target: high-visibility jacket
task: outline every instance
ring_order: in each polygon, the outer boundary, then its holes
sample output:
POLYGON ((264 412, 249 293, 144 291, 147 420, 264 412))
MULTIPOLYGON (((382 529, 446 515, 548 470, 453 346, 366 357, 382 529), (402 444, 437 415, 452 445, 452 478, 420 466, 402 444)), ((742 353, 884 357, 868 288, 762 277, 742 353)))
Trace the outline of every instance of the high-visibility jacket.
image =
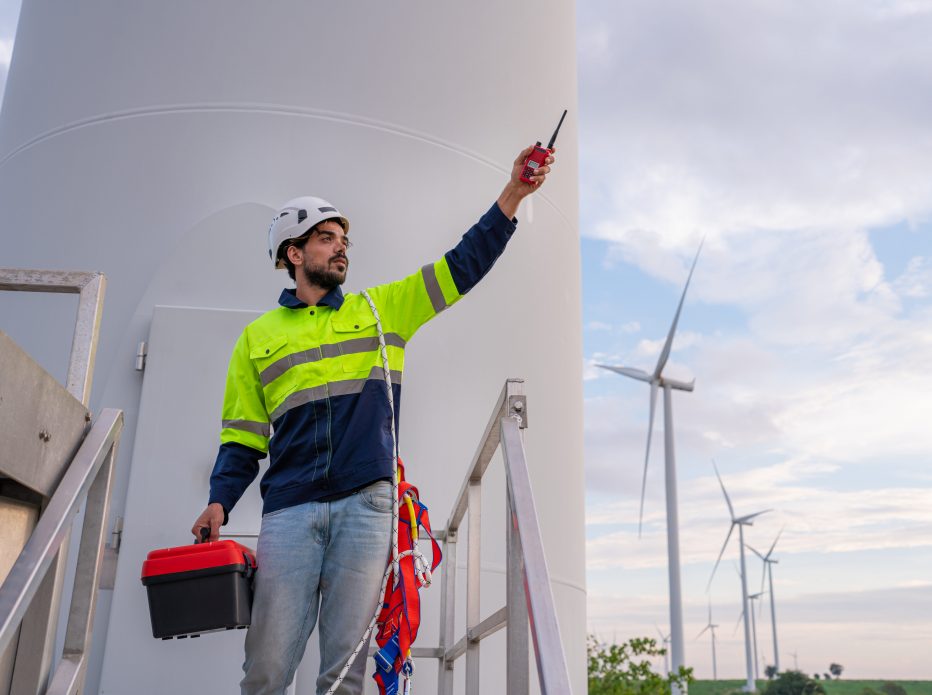
MULTIPOLYGON (((268 453, 270 464, 260 483, 264 513, 307 502, 337 499, 380 479, 391 480, 393 455, 390 427, 391 412, 386 396, 375 318, 362 295, 345 294, 337 286, 312 308, 298 300, 293 289, 283 291, 278 307, 249 324, 238 339, 230 361, 222 413, 221 445, 211 478, 210 499, 230 511, 259 472, 259 461, 268 453)), ((396 405, 400 402, 405 347, 420 326, 463 297, 491 268, 514 231, 517 220, 507 218, 495 203, 449 253, 402 280, 368 290, 379 311, 383 325, 396 405)))

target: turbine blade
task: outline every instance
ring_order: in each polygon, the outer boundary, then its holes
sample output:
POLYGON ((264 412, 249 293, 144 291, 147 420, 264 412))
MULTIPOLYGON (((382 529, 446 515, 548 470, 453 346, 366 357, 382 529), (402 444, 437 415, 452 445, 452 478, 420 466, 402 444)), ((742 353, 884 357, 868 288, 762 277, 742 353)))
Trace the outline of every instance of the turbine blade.
POLYGON ((703 635, 701 634, 703 634, 710 629, 711 625, 707 625, 701 632, 697 634, 697 636, 693 639, 697 639, 703 635))
POLYGON ((769 559, 782 533, 786 526, 782 526, 773 543, 767 553, 764 559, 767 560, 769 559))
POLYGON ((669 357, 678 322, 684 302, 686 294, 704 242, 703 238, 692 264, 687 280, 664 346, 653 374, 653 378, 659 378, 664 367, 669 357))
POLYGON ((707 587, 707 593, 710 588, 712 580, 718 567, 723 555, 735 525, 733 521, 727 535, 724 543, 712 571, 707 587))
POLYGON ((658 383, 652 381, 650 384, 650 399, 649 422, 645 459, 642 481, 642 486, 640 502, 638 533, 641 538, 644 505, 646 492, 646 483, 653 426, 654 422, 658 389, 658 383))
POLYGON ((731 519, 733 523, 736 521, 732 505, 720 475, 717 469, 718 468, 713 458, 712 464, 724 495, 727 505, 729 509, 731 519))
POLYGON ((642 381, 649 382, 651 378, 651 376, 643 370, 635 368, 610 366, 612 365, 597 364, 594 366, 642 381))
POLYGON ((753 525, 748 522, 752 519, 763 514, 773 511, 773 509, 766 509, 766 510, 748 515, 736 520, 736 522, 745 524, 746 525, 753 525))
POLYGON ((761 553, 751 546, 749 544, 745 543, 745 547, 752 551, 755 554, 762 560, 766 560, 765 556, 761 554, 761 553))
POLYGON ((745 612, 743 606, 742 609, 734 628, 733 633, 733 637, 737 632, 739 625, 740 627, 741 622, 744 618, 745 612))

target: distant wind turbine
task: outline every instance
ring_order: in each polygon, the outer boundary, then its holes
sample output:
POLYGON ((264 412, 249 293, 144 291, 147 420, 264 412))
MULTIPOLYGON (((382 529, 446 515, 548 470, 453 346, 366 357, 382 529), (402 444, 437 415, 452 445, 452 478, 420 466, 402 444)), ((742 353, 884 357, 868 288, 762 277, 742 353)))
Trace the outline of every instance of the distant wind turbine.
POLYGON ((747 692, 754 692, 756 688, 754 680, 754 669, 752 665, 751 648, 751 633, 749 617, 749 598, 747 588, 747 576, 745 556, 743 530, 744 526, 752 526, 754 518, 771 510, 766 510, 736 518, 733 507, 717 468, 713 460, 713 467, 723 492, 730 513, 731 523, 728 533, 712 572, 707 589, 711 587, 711 583, 735 527, 739 529, 740 570, 742 590, 742 599, 745 641, 746 671, 747 681, 744 688, 747 692))
POLYGON ((757 643, 756 620, 754 612, 754 602, 762 596, 764 592, 759 592, 748 596, 752 627, 752 636, 754 661, 755 681, 760 679, 758 650, 757 643))
MULTIPOLYGON (((762 596, 765 592, 753 594, 748 596, 751 619, 751 626, 753 650, 754 674, 755 681, 760 679, 758 647, 756 627, 756 617, 754 611, 754 602, 762 596)), ((742 623, 745 613, 743 609, 736 622, 733 634, 736 634, 738 628, 742 623)))
MULTIPOLYGON (((778 648, 775 609, 775 603, 773 587, 772 569, 772 565, 778 563, 778 560, 772 558, 773 552, 783 530, 781 529, 767 553, 763 555, 752 547, 748 546, 764 563, 764 573, 769 581, 769 588, 774 654, 774 668, 778 674, 780 671, 779 652, 778 648)), ((762 576, 761 589, 763 592, 763 586, 765 577, 762 576)))
POLYGON ((713 680, 717 680, 717 669, 715 637, 715 629, 719 627, 717 624, 712 624, 711 600, 709 603, 709 619, 707 624, 697 636, 696 639, 697 639, 708 630, 711 634, 712 657, 713 673, 713 680))
POLYGON ((666 675, 669 676, 670 672, 669 653, 667 646, 670 642, 671 638, 670 634, 664 635, 659 626, 654 625, 656 628, 661 640, 661 645, 664 650, 664 662, 666 675))
POLYGON ((692 265, 671 326, 656 366, 652 374, 636 368, 605 365, 595 365, 601 368, 648 383, 650 387, 649 423, 639 513, 639 537, 641 533, 648 465, 658 388, 664 388, 664 436, 668 564, 672 663, 674 671, 685 665, 678 521, 678 512, 672 408, 672 389, 693 391, 695 381, 683 382, 663 377, 663 370, 669 358, 678 322, 692 275, 702 248, 701 242, 692 265))

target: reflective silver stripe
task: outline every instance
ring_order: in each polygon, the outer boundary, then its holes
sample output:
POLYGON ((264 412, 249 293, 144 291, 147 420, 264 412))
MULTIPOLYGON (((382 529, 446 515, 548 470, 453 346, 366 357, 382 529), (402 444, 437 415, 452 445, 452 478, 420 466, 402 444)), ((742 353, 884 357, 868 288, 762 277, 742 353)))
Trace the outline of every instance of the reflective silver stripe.
MULTIPOLYGON (((309 403, 326 399, 327 397, 349 395, 361 393, 368 382, 384 382, 384 374, 381 367, 376 366, 372 368, 367 379, 356 379, 333 382, 297 391, 291 394, 272 412, 270 419, 274 422, 286 413, 292 409, 309 403)), ((392 384, 401 384, 402 376, 401 371, 391 370, 392 384)))
POLYGON ((429 264, 422 267, 421 271, 429 298, 436 313, 443 311, 448 306, 439 283, 437 279, 435 269, 433 264, 429 264))
MULTIPOLYGON (((318 361, 322 359, 338 357, 342 355, 356 354, 368 352, 376 352, 379 348, 378 337, 351 338, 337 343, 318 346, 284 356, 267 367, 260 374, 260 381, 263 387, 280 377, 292 367, 302 364, 318 361)), ((398 333, 386 333, 385 338, 386 344, 401 348, 405 348, 406 342, 398 333)))
POLYGON ((270 424, 266 422, 260 422, 237 419, 233 420, 222 420, 222 428, 227 429, 235 429, 255 434, 266 437, 270 437, 270 424))

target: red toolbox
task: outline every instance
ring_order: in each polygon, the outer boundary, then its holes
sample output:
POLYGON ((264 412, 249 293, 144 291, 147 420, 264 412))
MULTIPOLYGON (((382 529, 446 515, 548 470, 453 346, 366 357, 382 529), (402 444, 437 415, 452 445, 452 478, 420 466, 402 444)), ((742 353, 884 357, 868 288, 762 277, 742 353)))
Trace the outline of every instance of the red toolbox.
POLYGON ((141 579, 147 590, 153 636, 163 639, 195 637, 205 632, 246 627, 250 624, 250 616, 252 597, 252 579, 256 566, 255 554, 253 550, 231 540, 225 540, 156 550, 150 552, 143 564, 141 579))

